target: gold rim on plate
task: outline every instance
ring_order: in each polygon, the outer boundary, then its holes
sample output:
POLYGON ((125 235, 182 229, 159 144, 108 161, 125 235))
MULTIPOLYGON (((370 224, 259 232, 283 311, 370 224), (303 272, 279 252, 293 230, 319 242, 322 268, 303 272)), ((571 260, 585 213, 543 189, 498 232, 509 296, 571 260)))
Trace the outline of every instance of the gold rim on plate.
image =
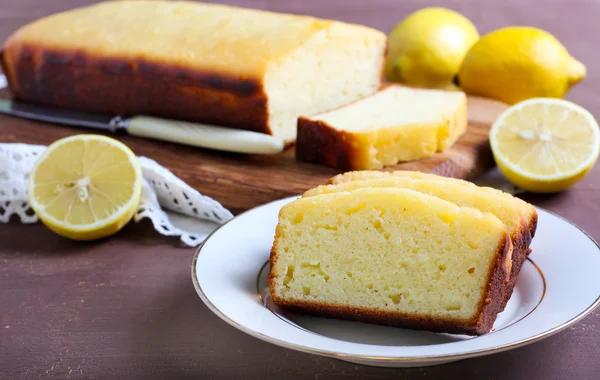
MULTIPOLYGON (((220 226, 212 232, 196 250, 191 267, 192 281, 199 296, 214 314, 230 325, 251 336, 279 346, 307 353, 347 360, 357 360, 379 362, 420 362, 443 361, 452 361, 481 356, 493 353, 498 353, 530 344, 552 335, 574 324, 592 312, 600 303, 600 294, 593 303, 573 318, 553 328, 530 337, 506 344, 459 354, 433 355, 414 357, 370 356, 366 355, 346 354, 324 349, 315 349, 274 338, 257 331, 248 328, 236 322, 220 311, 208 298, 203 291, 196 276, 196 267, 198 258, 206 242, 218 231, 232 221, 251 211, 285 200, 283 199, 264 204, 243 212, 237 215, 220 226)), ((600 252, 600 246, 595 239, 577 225, 557 214, 536 206, 536 209, 541 210, 555 216, 576 228, 591 240, 600 252)), ((541 274, 544 286, 542 300, 546 291, 546 283, 541 269, 530 260, 541 274)), ((541 299, 534 309, 516 323, 528 316, 540 305, 541 299)), ((289 201, 298 197, 290 197, 289 201)), ((296 328, 298 326, 290 325, 296 328)))

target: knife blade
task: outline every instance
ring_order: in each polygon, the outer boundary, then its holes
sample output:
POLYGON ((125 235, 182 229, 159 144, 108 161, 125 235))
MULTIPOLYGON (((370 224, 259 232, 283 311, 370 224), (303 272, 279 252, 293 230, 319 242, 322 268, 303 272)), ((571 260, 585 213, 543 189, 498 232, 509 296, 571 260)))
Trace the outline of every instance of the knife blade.
POLYGON ((4 99, 0 99, 0 113, 23 118, 56 124, 97 129, 113 133, 124 132, 130 135, 216 150, 249 154, 276 154, 282 152, 284 147, 283 140, 266 134, 211 125, 166 119, 142 115, 138 115, 130 117, 113 116, 56 108, 4 99))

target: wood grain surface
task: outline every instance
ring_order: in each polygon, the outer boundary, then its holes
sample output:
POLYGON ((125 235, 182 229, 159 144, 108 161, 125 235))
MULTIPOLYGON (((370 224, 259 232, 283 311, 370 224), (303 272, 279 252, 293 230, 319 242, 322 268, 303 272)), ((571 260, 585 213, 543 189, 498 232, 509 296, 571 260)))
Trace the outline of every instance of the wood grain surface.
MULTIPOLYGON (((389 369, 361 366, 283 349, 252 338, 227 325, 211 313, 198 298, 191 283, 190 266, 194 250, 181 246, 176 239, 156 235, 148 222, 129 225, 118 235, 106 240, 89 243, 77 243, 60 238, 40 225, 20 225, 16 221, 0 228, 0 379, 29 379, 46 378, 69 379, 267 379, 600 379, 600 310, 566 330, 537 343, 507 352, 429 368, 389 369)), ((567 96, 600 117, 600 52, 596 46, 600 9, 596 0, 563 0, 528 2, 517 0, 434 0, 426 2, 415 0, 228 0, 223 3, 306 14, 366 24, 388 32, 403 16, 425 5, 441 5, 461 11, 474 22, 482 33, 507 25, 525 24, 544 28, 556 35, 588 68, 588 78, 567 96)), ((259 157, 247 162, 229 154, 213 153, 208 156, 195 149, 123 136, 123 141, 132 146, 137 154, 157 159, 200 191, 221 200, 236 213, 259 202, 286 196, 322 180, 299 169, 283 168, 277 176, 266 177, 253 174, 248 167, 273 166, 273 162, 259 157), (241 171, 234 177, 222 176, 224 166, 214 165, 214 158, 225 165, 243 162, 241 171)), ((569 191, 551 196, 523 195, 526 200, 557 213, 579 225, 596 239, 600 238, 600 164, 585 179, 569 191)), ((4 38, 21 25, 44 15, 86 4, 85 0, 3 0, 0 4, 0 40, 4 38)), ((0 117, 0 142, 49 143, 57 138, 80 132, 74 129, 44 125, 29 121, 0 117)))

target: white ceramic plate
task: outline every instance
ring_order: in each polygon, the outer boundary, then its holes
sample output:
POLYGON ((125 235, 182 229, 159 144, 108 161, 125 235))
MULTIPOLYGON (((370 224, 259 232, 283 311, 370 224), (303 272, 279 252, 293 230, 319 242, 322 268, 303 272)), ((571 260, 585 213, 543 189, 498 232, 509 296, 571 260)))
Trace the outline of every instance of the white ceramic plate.
POLYGON ((269 301, 266 280, 269 254, 280 207, 296 198, 289 198, 261 206, 239 215, 215 231, 197 252, 192 265, 193 282, 200 297, 210 309, 227 323, 255 337, 287 348, 363 364, 396 367, 434 365, 507 350, 537 341, 561 330, 576 322, 592 311, 600 302, 600 280, 597 272, 600 267, 600 248, 594 240, 573 224, 549 212, 538 209, 539 217, 538 229, 531 246, 530 260, 524 264, 512 297, 505 310, 498 317, 491 333, 478 337, 433 333, 288 313, 280 310, 269 301))

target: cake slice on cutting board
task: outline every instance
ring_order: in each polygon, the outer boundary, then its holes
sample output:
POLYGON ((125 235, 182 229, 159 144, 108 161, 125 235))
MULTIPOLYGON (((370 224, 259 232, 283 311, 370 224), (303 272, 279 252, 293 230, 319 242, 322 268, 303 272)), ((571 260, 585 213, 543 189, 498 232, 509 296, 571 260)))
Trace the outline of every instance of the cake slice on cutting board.
POLYGON ((391 85, 374 94, 342 107, 312 116, 303 116, 298 119, 298 130, 296 156, 297 160, 319 163, 343 170, 378 169, 402 162, 420 159, 445 150, 449 147, 467 130, 467 98, 463 92, 411 88, 398 85, 391 85))
POLYGON ((272 299, 277 304, 287 309, 319 315, 434 331, 478 335, 489 332, 504 303, 505 282, 510 274, 509 262, 513 247, 505 224, 494 215, 468 207, 460 207, 443 199, 412 190, 399 188, 362 188, 357 190, 303 197, 288 204, 281 209, 270 260, 269 286, 272 299))

